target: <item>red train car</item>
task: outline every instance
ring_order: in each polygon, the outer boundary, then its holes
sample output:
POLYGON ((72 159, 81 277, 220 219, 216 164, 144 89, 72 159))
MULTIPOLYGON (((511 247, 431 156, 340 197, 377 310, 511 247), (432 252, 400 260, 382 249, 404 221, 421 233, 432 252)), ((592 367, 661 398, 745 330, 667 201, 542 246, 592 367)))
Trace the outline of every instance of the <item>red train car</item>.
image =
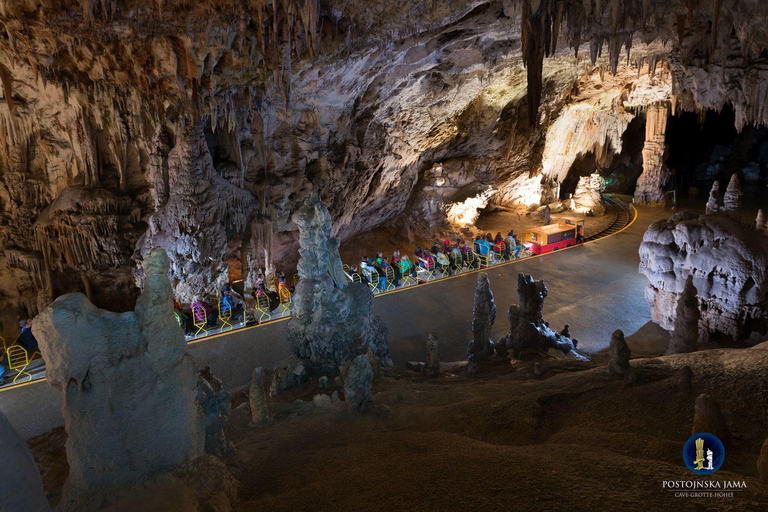
POLYGON ((578 238, 584 236, 584 221, 580 219, 567 218, 558 220, 558 223, 526 230, 523 241, 529 247, 532 254, 541 254, 576 245, 578 238))

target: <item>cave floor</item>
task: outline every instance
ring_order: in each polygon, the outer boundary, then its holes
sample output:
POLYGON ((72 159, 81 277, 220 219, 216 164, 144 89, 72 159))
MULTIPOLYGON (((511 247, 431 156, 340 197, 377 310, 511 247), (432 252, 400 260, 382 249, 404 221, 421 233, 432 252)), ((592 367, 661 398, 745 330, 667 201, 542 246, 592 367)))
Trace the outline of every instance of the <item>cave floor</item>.
MULTIPOLYGON (((643 296, 645 278, 638 273, 638 247, 648 225, 657 219, 669 216, 669 209, 640 207, 636 221, 623 231, 610 237, 558 252, 492 267, 488 271, 498 310, 497 319, 491 334, 495 340, 508 332, 506 308, 516 302, 516 275, 522 271, 545 281, 550 291, 544 305, 544 318, 559 330, 567 322, 582 351, 596 352, 607 347, 612 331, 620 327, 628 336, 650 321, 650 309, 643 296)), ((445 361, 466 359, 466 345, 471 336, 472 307, 476 275, 470 273, 380 296, 375 299, 374 312, 382 317, 388 327, 391 352, 395 365, 402 367, 407 361, 423 359, 426 335, 432 330, 439 336, 441 358, 445 361)), ((276 362, 290 355, 285 333, 286 322, 280 321, 253 328, 244 329, 216 337, 206 338, 189 347, 199 366, 208 365, 230 390, 248 384, 254 366, 272 367, 276 362)), ((0 393, 0 409, 24 438, 40 434, 62 424, 60 394, 42 381, 0 393)))

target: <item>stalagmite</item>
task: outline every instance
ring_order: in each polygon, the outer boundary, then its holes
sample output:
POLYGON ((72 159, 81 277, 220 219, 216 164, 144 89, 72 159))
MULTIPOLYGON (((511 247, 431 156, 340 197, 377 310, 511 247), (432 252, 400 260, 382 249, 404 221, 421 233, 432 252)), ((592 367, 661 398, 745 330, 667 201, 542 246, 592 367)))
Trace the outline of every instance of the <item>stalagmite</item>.
POLYGON ((734 215, 738 218, 740 218, 740 211, 742 192, 738 176, 735 172, 731 177, 731 178, 723 196, 723 211, 728 212, 734 215))
POLYGON ((766 228, 766 222, 762 209, 759 209, 756 217, 755 224, 755 229, 759 231, 764 231, 766 228))
POLYGON ((199 402, 197 369, 173 313, 173 295, 168 276, 169 261, 164 251, 156 251, 144 260, 145 286, 133 312, 115 313, 95 308, 81 293, 61 296, 34 320, 33 328, 46 364, 46 378, 49 384, 59 389, 63 396, 62 411, 68 436, 66 446, 69 474, 63 489, 59 511, 95 509, 105 501, 113 502, 122 497, 131 487, 146 482, 158 473, 204 455, 207 436, 218 437, 215 432, 206 432, 206 412, 211 408, 199 402))
POLYGON ((721 210, 722 206, 722 202, 719 191, 719 181, 715 180, 713 183, 706 206, 705 210, 707 214, 712 214, 717 212, 721 210))
POLYGON ((28 446, 21 438, 2 413, 0 411, 0 459, 2 463, 0 467, 0 507, 3 511, 46 512, 50 510, 45 494, 41 477, 28 446))
POLYGON ((629 348, 625 340, 624 333, 620 330, 615 330, 611 337, 609 349, 610 359, 608 366, 608 372, 613 375, 619 377, 628 377, 631 371, 631 367, 629 362, 631 353, 629 348))
POLYGON ((568 337, 551 329, 548 323, 543 320, 543 303, 549 291, 543 281, 535 281, 532 276, 521 273, 518 276, 518 304, 510 306, 507 317, 510 323, 510 333, 498 342, 504 345, 511 354, 516 357, 541 355, 549 350, 554 350, 564 355, 581 360, 587 359, 576 350, 575 342, 568 337))
POLYGON ((426 347, 427 356, 424 371, 427 377, 437 377, 440 372, 439 350, 438 339, 436 332, 429 331, 426 347))
POLYGON ((356 412, 364 412, 370 409, 373 401, 371 393, 373 374, 369 360, 366 355, 359 355, 351 361, 344 375, 344 388, 345 402, 348 410, 356 412))
POLYGON ((251 415, 251 425, 263 425, 269 421, 269 414, 266 402, 266 394, 263 383, 263 371, 262 367, 256 367, 253 372, 249 393, 249 403, 251 415))
POLYGON ((294 353, 312 369, 327 372, 336 372, 343 362, 351 360, 358 354, 370 351, 385 362, 389 362, 389 349, 387 341, 387 329, 380 317, 372 315, 373 297, 370 287, 363 283, 349 283, 344 274, 338 250, 339 242, 332 235, 331 218, 316 192, 312 192, 292 217, 299 229, 300 259, 298 265, 299 280, 293 297, 291 318, 288 323, 288 338, 294 353))
POLYGON ((674 328, 671 334, 670 345, 667 353, 670 354, 692 352, 696 350, 699 336, 699 321, 701 316, 697 297, 697 291, 693 284, 693 276, 689 275, 685 282, 684 288, 678 299, 674 324, 674 328))
POLYGON ((669 173, 664 164, 665 144, 665 137, 668 113, 668 106, 666 102, 653 103, 648 107, 646 120, 645 141, 643 148, 643 172, 638 179, 634 196, 636 202, 647 204, 661 204, 665 203, 664 187, 669 178, 669 173))
POLYGON ((470 363, 479 363, 487 359, 494 352, 493 343, 490 338, 492 327, 496 318, 496 308, 487 273, 483 272, 478 275, 477 281, 475 289, 472 326, 473 338, 468 347, 467 352, 470 363))

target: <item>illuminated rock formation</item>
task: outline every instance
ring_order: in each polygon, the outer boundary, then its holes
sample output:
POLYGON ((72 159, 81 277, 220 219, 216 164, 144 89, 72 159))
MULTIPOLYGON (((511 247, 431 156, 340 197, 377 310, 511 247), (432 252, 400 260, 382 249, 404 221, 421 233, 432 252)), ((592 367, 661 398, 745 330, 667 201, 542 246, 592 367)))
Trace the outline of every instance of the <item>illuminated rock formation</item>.
POLYGON ((760 209, 757 214, 755 222, 755 226, 756 230, 761 231, 765 231, 766 227, 766 223, 764 215, 762 209, 760 209))
POLYGON ((723 205, 722 210, 733 215, 738 219, 742 216, 740 212, 742 193, 738 176, 735 172, 731 177, 729 183, 723 196, 723 205))
MULTIPOLYGON (((222 285, 228 281, 228 263, 224 257, 228 238, 234 234, 244 232, 256 202, 251 194, 227 181, 214 169, 211 156, 200 126, 188 122, 177 132, 177 144, 164 156, 154 172, 163 175, 167 194, 156 195, 156 210, 148 220, 149 227, 137 243, 136 258, 143 259, 158 247, 167 251, 171 263, 170 276, 174 285, 174 297, 181 302, 191 303, 196 295, 215 300, 222 285)), ((143 278, 140 272, 136 275, 140 284, 143 278)))
POLYGON ((667 330, 674 329, 678 300, 690 275, 697 294, 701 313, 699 341, 705 342, 716 333, 732 340, 742 339, 754 332, 763 337, 768 331, 768 315, 764 303, 768 287, 768 238, 757 235, 754 229, 742 225, 734 218, 723 214, 699 215, 687 211, 672 216, 669 220, 664 219, 654 222, 645 233, 640 249, 640 271, 649 281, 645 294, 651 309, 651 319, 667 330))
POLYGON ((331 217, 317 193, 313 192, 293 216, 293 220, 299 228, 300 258, 298 265, 299 280, 293 296, 292 315, 288 323, 288 334, 290 345, 296 356, 318 371, 336 372, 343 362, 351 360, 357 355, 372 351, 375 356, 388 362, 389 356, 386 327, 380 318, 371 314, 373 306, 373 294, 367 284, 348 282, 343 272, 338 250, 338 240, 332 236, 331 217))
POLYGON ((572 199, 574 203, 575 209, 581 213, 586 213, 594 215, 602 215, 605 211, 605 207, 603 203, 601 194, 604 189, 604 180, 598 173, 594 173, 589 176, 585 176, 580 178, 572 199))
POLYGON ((631 371, 630 360, 631 352, 625 340, 624 333, 620 330, 615 330, 611 337, 609 349, 610 360, 608 364, 608 369, 609 373, 615 376, 624 378, 629 376, 631 371))
POLYGON ((32 512, 46 512, 50 510, 44 491, 42 479, 27 445, 20 437, 0 411, 0 458, 3 462, 0 466, 0 489, 2 510, 32 512))
POLYGON ((668 107, 666 103, 654 103, 647 108, 645 139, 643 150, 643 172, 638 180, 634 196, 636 202, 648 204, 660 204, 665 202, 664 187, 669 179, 670 175, 664 164, 665 150, 665 137, 668 112, 668 107))
POLYGON ((718 213, 722 208, 722 199, 720 195, 719 188, 719 181, 715 180, 713 183, 706 206, 705 210, 707 214, 718 213))
POLYGON ((552 330, 543 319, 543 302, 549 292, 543 280, 535 281, 532 276, 521 273, 518 276, 518 304, 510 306, 507 317, 510 323, 510 333, 498 342, 504 344, 511 355, 517 357, 534 356, 543 354, 550 350, 554 350, 564 355, 578 359, 586 358, 578 352, 574 343, 570 338, 552 330))
POLYGON ((759 474, 761 479, 764 483, 768 483, 768 439, 766 439, 762 446, 758 460, 757 465, 759 474))
POLYGON ((487 359, 494 351, 494 345, 490 338, 492 327, 496 318, 496 307, 487 273, 483 272, 478 275, 474 297, 472 328, 473 338, 467 349, 468 358, 471 363, 478 363, 487 359))
MULTIPOLYGON (((208 403, 199 403, 206 395, 199 390, 197 368, 187 349, 183 333, 174 318, 172 289, 168 277, 169 260, 163 251, 157 251, 144 260, 145 285, 134 312, 115 313, 95 308, 81 293, 61 296, 34 320, 33 328, 46 362, 46 380, 61 391, 63 399, 62 411, 68 435, 66 445, 69 474, 63 490, 60 511, 96 509, 105 500, 112 502, 124 495, 131 487, 146 482, 159 473, 205 454, 207 436, 215 445, 222 440, 223 432, 206 431, 206 413, 214 413, 210 427, 221 426, 221 410, 208 403)), ((210 394, 219 404, 221 396, 212 388, 210 394)))
POLYGON ((672 332, 668 354, 692 352, 696 350, 699 337, 699 323, 701 315, 698 302, 696 289, 693 284, 693 276, 689 275, 686 280, 683 290, 679 295, 676 307, 676 313, 674 321, 674 328, 672 332))

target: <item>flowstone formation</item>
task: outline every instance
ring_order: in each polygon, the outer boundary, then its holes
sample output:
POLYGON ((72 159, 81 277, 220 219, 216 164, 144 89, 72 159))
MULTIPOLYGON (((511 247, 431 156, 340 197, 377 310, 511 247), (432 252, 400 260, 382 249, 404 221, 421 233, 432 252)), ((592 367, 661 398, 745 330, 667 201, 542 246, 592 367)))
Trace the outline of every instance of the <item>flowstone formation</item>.
POLYGON ((348 282, 344 274, 338 250, 338 241, 332 234, 331 217, 317 193, 313 191, 293 216, 293 220, 299 228, 300 258, 298 265, 299 280, 293 296, 292 315, 288 323, 288 336, 291 347, 297 357, 304 361, 316 371, 331 373, 337 372, 342 363, 369 351, 384 361, 389 361, 389 349, 387 341, 387 328, 379 317, 371 314, 373 306, 373 294, 367 284, 348 282))
POLYGON ((472 327, 473 337, 467 349, 468 359, 470 364, 479 363, 485 360, 494 353, 494 345, 490 338, 492 327, 496 318, 496 306, 490 286, 490 282, 487 273, 482 272, 478 276, 475 290, 472 327))
POLYGON ((653 223, 646 232, 639 250, 640 258, 639 272, 647 276, 649 283, 644 293, 650 306, 652 320, 666 330, 674 330, 678 301, 689 275, 696 290, 701 314, 699 339, 701 343, 721 337, 735 342, 752 336, 760 340, 768 333, 768 310, 765 299, 768 288, 768 238, 756 232, 754 228, 739 223, 733 216, 721 213, 700 215, 685 211, 653 223))
POLYGON ((0 493, 2 500, 0 507, 3 511, 49 512, 50 510, 45 494, 41 477, 28 446, 20 437, 0 411, 0 459, 2 463, 0 467, 0 493))
POLYGON ((692 352, 696 350, 699 337, 699 323, 701 315, 697 295, 697 291, 693 284, 693 276, 689 275, 685 283, 683 290, 678 298, 674 323, 674 328, 672 332, 668 354, 683 353, 692 352))
POLYGON ((543 319, 543 302, 549 292, 543 280, 535 281, 531 275, 520 273, 518 277, 518 304, 510 306, 507 317, 510 322, 510 333, 501 339, 498 344, 504 347, 504 352, 509 352, 513 357, 539 356, 553 350, 563 355, 581 360, 587 359, 576 350, 575 342, 562 333, 554 332, 543 319))
POLYGON ((212 425, 223 428, 222 394, 206 383, 209 394, 199 389, 197 369, 173 313, 173 293, 168 277, 169 261, 164 251, 156 251, 143 262, 145 277, 144 289, 137 302, 135 312, 115 313, 95 308, 82 294, 69 294, 60 297, 34 320, 33 328, 46 363, 47 382, 61 391, 63 399, 62 411, 68 436, 66 446, 69 474, 62 492, 61 511, 93 510, 105 501, 114 502, 133 486, 140 485, 161 472, 202 456, 205 452, 207 438, 211 439, 212 445, 221 447, 224 432, 206 431, 206 412, 213 412, 212 425), (216 404, 200 403, 206 393, 216 404))

